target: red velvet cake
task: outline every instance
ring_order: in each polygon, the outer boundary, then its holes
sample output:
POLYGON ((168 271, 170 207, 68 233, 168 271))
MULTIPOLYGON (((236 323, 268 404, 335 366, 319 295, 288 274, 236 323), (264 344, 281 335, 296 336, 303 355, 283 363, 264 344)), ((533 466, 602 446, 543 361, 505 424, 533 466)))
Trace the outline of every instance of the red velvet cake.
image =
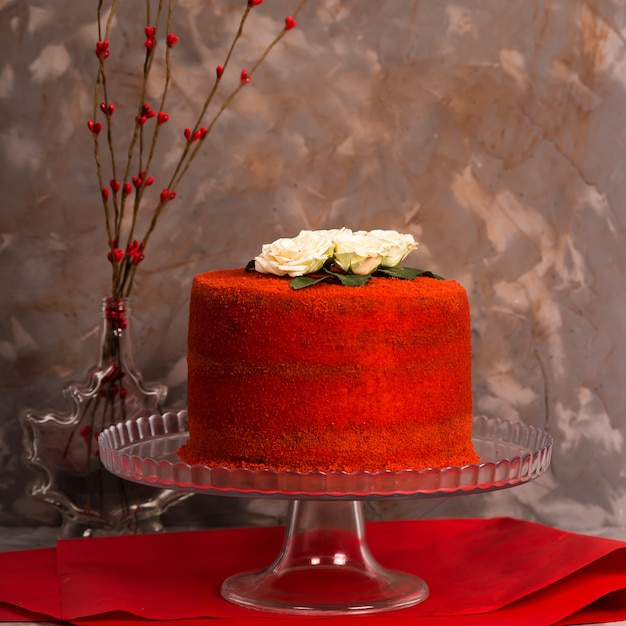
POLYGON ((358 288, 329 283, 294 291, 285 278, 241 270, 206 272, 195 277, 191 293, 188 344, 188 412, 190 439, 178 453, 188 463, 215 466, 305 470, 375 471, 462 465, 478 461, 471 442, 472 416, 470 324, 468 297, 462 286, 454 281, 420 277, 410 280, 375 276, 358 288))

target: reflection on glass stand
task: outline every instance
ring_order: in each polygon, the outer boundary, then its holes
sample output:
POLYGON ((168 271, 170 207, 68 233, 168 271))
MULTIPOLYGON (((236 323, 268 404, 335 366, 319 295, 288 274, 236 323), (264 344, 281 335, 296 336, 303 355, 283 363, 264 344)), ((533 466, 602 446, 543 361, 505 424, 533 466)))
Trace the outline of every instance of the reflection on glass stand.
POLYGON ((419 603, 428 597, 428 584, 414 575, 386 570, 375 561, 367 547, 361 501, 378 498, 429 498, 491 491, 524 484, 544 473, 550 462, 552 439, 547 433, 526 425, 480 416, 474 418, 473 433, 474 446, 481 459, 479 463, 458 468, 407 470, 400 472, 307 472, 214 468, 188 465, 177 458, 176 451, 188 439, 186 411, 130 420, 107 428, 99 437, 101 459, 107 469, 118 476, 135 482, 188 492, 241 497, 287 498, 290 502, 283 547, 275 562, 263 571, 241 573, 228 578, 222 585, 222 597, 244 607, 285 614, 338 615, 373 613, 403 608, 419 603))

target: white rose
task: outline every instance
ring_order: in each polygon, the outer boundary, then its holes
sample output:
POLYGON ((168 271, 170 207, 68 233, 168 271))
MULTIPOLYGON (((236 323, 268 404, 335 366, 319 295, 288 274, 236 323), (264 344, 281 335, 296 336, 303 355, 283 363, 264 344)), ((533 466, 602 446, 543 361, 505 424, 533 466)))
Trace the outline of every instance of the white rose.
POLYGON ((329 237, 332 241, 334 246, 337 239, 348 234, 352 234, 352 230, 343 227, 339 229, 320 230, 314 231, 320 234, 329 237))
POLYGON ((367 233, 363 231, 354 233, 348 230, 337 234, 335 238, 335 251, 334 256, 336 264, 344 271, 360 275, 370 274, 378 268, 383 260, 384 246, 380 241, 375 238, 369 237, 367 233))
POLYGON ((287 275, 291 277, 295 277, 318 271, 333 254, 334 245, 332 239, 319 231, 309 231, 303 230, 294 238, 281 238, 270 244, 263 244, 261 254, 254 259, 256 272, 282 276, 287 275))
POLYGON ((392 230, 373 230, 368 233, 368 237, 372 237, 376 239, 381 243, 383 258, 381 262, 381 266, 386 267, 397 267, 410 252, 418 248, 418 244, 410 234, 401 234, 392 230))

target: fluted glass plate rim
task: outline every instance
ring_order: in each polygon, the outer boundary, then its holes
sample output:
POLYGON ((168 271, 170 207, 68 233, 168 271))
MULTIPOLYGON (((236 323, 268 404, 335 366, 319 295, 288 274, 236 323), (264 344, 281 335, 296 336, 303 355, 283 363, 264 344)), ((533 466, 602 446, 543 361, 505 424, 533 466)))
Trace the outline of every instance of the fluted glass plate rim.
POLYGON ((309 472, 262 470, 191 465, 179 460, 175 452, 188 438, 186 410, 156 414, 115 424, 102 431, 98 439, 101 460, 105 468, 114 474, 128 480, 157 487, 197 493, 247 497, 342 499, 401 498, 433 497, 486 492, 526 483, 542 475, 549 466, 554 439, 547 432, 526 424, 483 415, 473 416, 473 443, 481 459, 478 463, 457 467, 414 469, 374 472, 313 471, 309 472))

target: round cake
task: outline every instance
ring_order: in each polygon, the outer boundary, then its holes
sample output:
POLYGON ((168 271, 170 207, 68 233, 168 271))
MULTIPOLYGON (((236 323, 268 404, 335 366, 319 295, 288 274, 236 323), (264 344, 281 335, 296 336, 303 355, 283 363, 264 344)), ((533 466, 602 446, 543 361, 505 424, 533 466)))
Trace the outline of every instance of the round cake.
POLYGON ((299 290, 293 289, 286 278, 237 269, 203 273, 194 278, 191 292, 188 343, 188 405, 189 441, 178 452, 187 463, 214 466, 330 471, 377 471, 461 466, 478 461, 471 442, 472 416, 470 315, 467 294, 458 282, 419 276, 411 280, 374 276, 364 285, 355 287, 326 283, 299 290))

